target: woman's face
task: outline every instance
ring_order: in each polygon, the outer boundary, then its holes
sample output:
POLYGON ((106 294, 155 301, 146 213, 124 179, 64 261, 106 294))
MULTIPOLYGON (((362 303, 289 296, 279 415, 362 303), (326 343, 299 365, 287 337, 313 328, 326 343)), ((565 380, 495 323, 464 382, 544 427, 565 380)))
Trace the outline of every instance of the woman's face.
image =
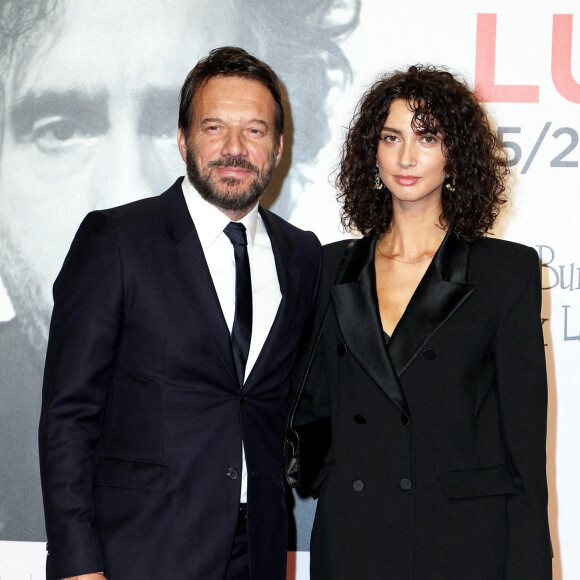
POLYGON ((382 128, 377 153, 377 160, 381 179, 393 196, 393 204, 408 208, 424 206, 436 206, 439 210, 441 203, 441 194, 445 176, 446 159, 443 148, 442 135, 424 134, 415 133, 412 126, 413 112, 405 99, 397 99, 392 102, 389 113, 382 128))

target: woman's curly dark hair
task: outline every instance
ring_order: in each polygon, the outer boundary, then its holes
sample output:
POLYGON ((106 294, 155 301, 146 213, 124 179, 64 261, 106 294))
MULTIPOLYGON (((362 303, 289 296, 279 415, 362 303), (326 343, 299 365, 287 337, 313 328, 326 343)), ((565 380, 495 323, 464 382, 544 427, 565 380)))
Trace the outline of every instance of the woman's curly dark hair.
POLYGON ((440 222, 466 243, 470 243, 481 237, 492 227, 501 207, 506 201, 506 180, 509 173, 506 153, 482 106, 468 86, 443 68, 415 65, 404 71, 396 71, 384 76, 374 83, 361 99, 347 133, 336 184, 340 192, 338 197, 343 203, 342 221, 344 226, 377 239, 390 229, 392 218, 392 200, 387 189, 375 190, 377 151, 381 131, 394 99, 405 99, 413 109, 413 128, 420 134, 429 132, 442 135, 443 149, 447 158, 445 169, 455 191, 443 186, 440 222))

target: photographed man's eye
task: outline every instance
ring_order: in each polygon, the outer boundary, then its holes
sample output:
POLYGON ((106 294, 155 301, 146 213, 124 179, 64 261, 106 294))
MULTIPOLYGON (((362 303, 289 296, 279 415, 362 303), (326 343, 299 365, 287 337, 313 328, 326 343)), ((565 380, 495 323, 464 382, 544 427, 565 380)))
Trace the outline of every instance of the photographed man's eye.
POLYGON ((52 117, 39 120, 33 124, 31 132, 31 139, 39 149, 45 153, 57 153, 62 152, 65 148, 74 146, 79 140, 94 137, 86 128, 82 128, 75 120, 61 117, 52 117))
POLYGON ((16 141, 20 143, 35 146, 39 152, 49 155, 68 152, 107 132, 109 128, 109 118, 106 98, 100 95, 92 97, 72 91, 60 93, 28 94, 15 104, 10 114, 10 122, 16 141))

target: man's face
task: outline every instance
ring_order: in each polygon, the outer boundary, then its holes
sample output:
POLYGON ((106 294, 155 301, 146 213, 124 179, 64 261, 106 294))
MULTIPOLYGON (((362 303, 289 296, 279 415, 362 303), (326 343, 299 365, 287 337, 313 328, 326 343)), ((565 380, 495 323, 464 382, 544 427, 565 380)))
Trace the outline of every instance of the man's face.
POLYGON ((179 0, 143 3, 139 0, 63 0, 60 4, 63 13, 55 16, 57 23, 17 60, 6 83, 6 113, 0 165, 0 239, 2 266, 0 272, 18 312, 37 307, 45 320, 51 304, 50 288, 80 222, 90 210, 112 206, 162 192, 183 170, 175 144, 179 90, 187 73, 199 58, 216 46, 236 43, 233 26, 213 12, 210 2, 179 0))
POLYGON ((282 153, 282 137, 275 138, 276 103, 268 88, 258 82, 239 77, 213 77, 198 90, 193 99, 193 116, 192 125, 187 136, 181 128, 178 133, 178 144, 182 157, 187 165, 188 175, 200 194, 231 217, 237 219, 249 211, 256 203, 270 181, 273 168, 278 164, 282 153))

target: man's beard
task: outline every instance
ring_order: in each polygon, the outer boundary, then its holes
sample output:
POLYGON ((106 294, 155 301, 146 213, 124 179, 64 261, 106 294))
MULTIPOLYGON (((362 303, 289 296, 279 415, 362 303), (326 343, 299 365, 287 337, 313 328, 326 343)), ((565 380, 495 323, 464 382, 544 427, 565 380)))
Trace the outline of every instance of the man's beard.
POLYGON ((274 151, 269 160, 267 168, 262 174, 258 167, 246 160, 239 157, 230 157, 208 162, 205 168, 199 169, 197 165, 197 157, 190 143, 187 143, 186 156, 186 165, 188 178, 200 195, 208 202, 223 210, 241 211, 253 207, 263 193, 270 182, 274 166, 276 152, 274 151), (255 178, 245 190, 240 190, 240 180, 234 177, 220 177, 217 184, 213 179, 210 171, 216 167, 230 167, 241 168, 254 172, 255 178))

